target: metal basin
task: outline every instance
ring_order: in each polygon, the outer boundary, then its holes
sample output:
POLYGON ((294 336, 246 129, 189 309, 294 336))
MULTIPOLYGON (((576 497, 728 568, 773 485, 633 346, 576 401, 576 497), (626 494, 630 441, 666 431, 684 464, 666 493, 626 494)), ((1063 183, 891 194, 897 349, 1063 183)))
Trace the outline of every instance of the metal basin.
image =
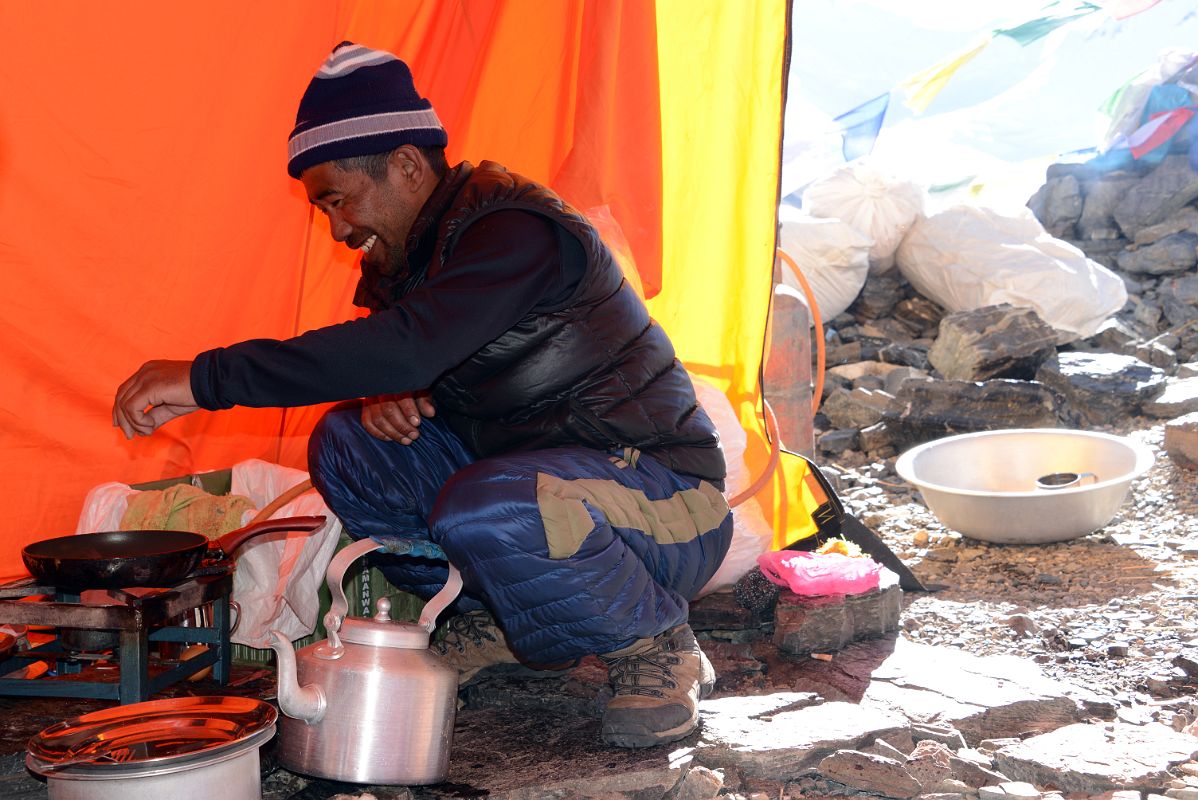
POLYGON ((903 453, 896 462, 896 471, 905 480, 918 488, 926 504, 943 525, 971 538, 996 543, 1021 544, 1057 542, 1080 537, 1107 525, 1127 498, 1131 482, 1154 464, 1153 450, 1140 443, 1110 434, 1062 429, 1011 429, 951 436, 917 446, 903 453), (1093 480, 1059 488, 1039 488, 1036 481, 1058 473, 1093 473, 1093 480))

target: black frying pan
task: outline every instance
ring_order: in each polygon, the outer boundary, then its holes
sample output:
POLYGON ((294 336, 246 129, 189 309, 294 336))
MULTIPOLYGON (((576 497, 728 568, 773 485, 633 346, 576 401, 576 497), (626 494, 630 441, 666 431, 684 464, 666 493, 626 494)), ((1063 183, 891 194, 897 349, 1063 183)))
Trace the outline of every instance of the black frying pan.
POLYGON ((228 533, 213 542, 199 533, 163 530, 120 531, 64 536, 32 543, 22 549, 22 556, 27 569, 41 583, 58 587, 98 589, 171 585, 194 571, 206 555, 218 559, 230 554, 251 537, 274 531, 314 531, 325 525, 325 516, 308 516, 264 520, 228 533))

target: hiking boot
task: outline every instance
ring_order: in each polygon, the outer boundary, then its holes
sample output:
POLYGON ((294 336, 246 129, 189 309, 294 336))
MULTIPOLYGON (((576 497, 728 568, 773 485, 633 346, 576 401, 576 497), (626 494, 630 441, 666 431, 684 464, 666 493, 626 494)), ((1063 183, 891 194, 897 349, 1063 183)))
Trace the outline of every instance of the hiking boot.
POLYGON ((574 666, 577 662, 540 668, 524 664, 511 650, 503 632, 489 612, 480 610, 467 612, 449 619, 445 625, 445 634, 441 639, 432 643, 431 649, 450 665, 457 668, 459 673, 459 686, 464 686, 495 674, 541 677, 557 675, 574 666))
POLYGON ((619 747, 642 748, 675 741, 689 735, 698 725, 698 700, 711 694, 716 677, 710 662, 700 648, 689 625, 681 624, 650 639, 640 640, 621 650, 598 656, 607 665, 609 679, 614 695, 604 711, 601 736, 605 743, 619 747))

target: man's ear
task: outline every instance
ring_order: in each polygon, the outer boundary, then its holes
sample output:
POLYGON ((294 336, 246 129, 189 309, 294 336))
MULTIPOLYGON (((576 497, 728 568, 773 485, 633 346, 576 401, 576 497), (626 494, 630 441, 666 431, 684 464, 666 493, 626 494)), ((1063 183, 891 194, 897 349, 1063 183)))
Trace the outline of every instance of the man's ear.
POLYGON ((421 185, 424 181, 428 167, 420 151, 414 145, 403 145, 391 152, 388 160, 390 171, 401 181, 402 185, 415 189, 421 185))

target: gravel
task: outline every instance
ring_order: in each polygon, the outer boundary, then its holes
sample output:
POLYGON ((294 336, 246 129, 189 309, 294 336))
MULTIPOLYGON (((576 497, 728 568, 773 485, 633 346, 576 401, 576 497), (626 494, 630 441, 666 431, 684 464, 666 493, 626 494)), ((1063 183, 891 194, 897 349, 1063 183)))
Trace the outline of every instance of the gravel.
POLYGON ((1164 426, 1159 420, 1133 418, 1122 424, 1101 429, 1148 443, 1158 454, 1154 467, 1135 483, 1119 514, 1104 529, 1073 541, 1043 545, 999 545, 971 540, 941 526, 913 489, 894 473, 894 458, 872 462, 860 452, 848 451, 823 461, 848 509, 882 538, 926 585, 941 584, 939 592, 906 594, 902 628, 904 636, 923 643, 956 647, 978 655, 1009 654, 1034 659, 1048 676, 1081 686, 1117 707, 1120 719, 1140 722, 1155 718, 1178 727, 1194 719, 1198 705, 1191 702, 1198 687, 1198 629, 1194 599, 1198 597, 1198 474, 1175 465, 1163 449, 1164 426))

